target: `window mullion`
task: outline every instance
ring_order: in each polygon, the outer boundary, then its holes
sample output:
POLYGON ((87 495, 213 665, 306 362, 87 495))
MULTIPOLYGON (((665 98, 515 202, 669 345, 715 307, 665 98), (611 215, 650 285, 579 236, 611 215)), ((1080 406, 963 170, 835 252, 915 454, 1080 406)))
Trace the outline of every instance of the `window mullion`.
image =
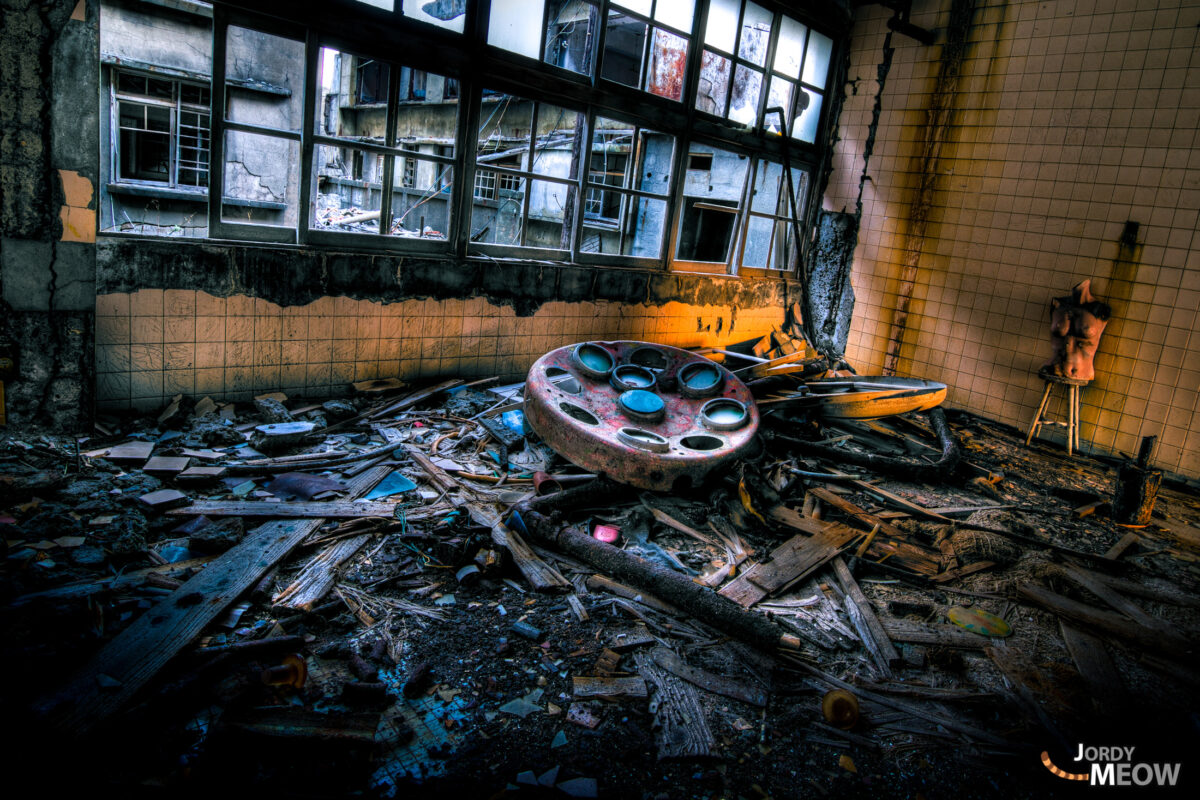
POLYGON ((481 112, 482 84, 473 77, 468 80, 465 75, 460 85, 460 102, 456 148, 455 177, 451 194, 453 210, 451 217, 449 234, 455 254, 460 257, 466 257, 470 236, 474 198, 474 183, 476 171, 476 154, 478 147, 478 134, 481 112))
POLYGON ((220 239, 224 172, 226 83, 225 76, 227 31, 229 18, 227 9, 221 5, 214 5, 212 29, 212 73, 210 89, 211 110, 209 115, 210 127, 210 155, 208 197, 209 201, 208 218, 210 235, 215 235, 220 239))
MULTIPOLYGON (((775 79, 774 62, 782 21, 782 15, 776 12, 772 18, 772 27, 769 38, 762 80, 763 84, 760 93, 758 115, 755 127, 755 132, 761 135, 765 135, 767 122, 766 113, 770 100, 771 90, 775 79)), ((780 122, 783 135, 788 135, 788 118, 790 111, 785 107, 780 122)))
POLYGON ((298 230, 299 242, 306 242, 310 228, 310 219, 312 215, 312 204, 315 194, 313 167, 315 144, 313 140, 313 134, 316 125, 317 85, 317 76, 319 68, 320 46, 316 33, 309 28, 306 38, 303 109, 302 113, 301 140, 300 188, 298 230))
MULTIPOLYGON (((385 156, 381 180, 381 186, 379 230, 381 235, 389 235, 391 228, 394 176, 397 158, 395 155, 385 156)), ((399 92, 398 82, 395 78, 399 71, 396 64, 388 63, 388 89, 384 139, 385 145, 392 149, 396 146, 397 136, 399 92)))

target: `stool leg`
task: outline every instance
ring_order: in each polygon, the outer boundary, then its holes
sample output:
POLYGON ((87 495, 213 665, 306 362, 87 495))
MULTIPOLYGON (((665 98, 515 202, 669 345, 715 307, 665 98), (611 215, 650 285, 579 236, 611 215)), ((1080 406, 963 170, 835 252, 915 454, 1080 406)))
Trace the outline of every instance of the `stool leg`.
POLYGON ((1081 423, 1080 418, 1080 387, 1076 386, 1072 386, 1073 401, 1075 410, 1074 447, 1077 452, 1080 448, 1080 440, 1079 431, 1081 423))
POLYGON ((1045 387, 1038 410, 1032 423, 1025 443, 1028 447, 1036 434, 1040 426, 1043 413, 1047 404, 1052 386, 1051 382, 1047 381, 1045 387))
POLYGON ((1075 408, 1075 399, 1079 397, 1075 392, 1079 390, 1079 386, 1067 386, 1067 456, 1071 455, 1075 448, 1075 426, 1078 421, 1079 410, 1075 408))

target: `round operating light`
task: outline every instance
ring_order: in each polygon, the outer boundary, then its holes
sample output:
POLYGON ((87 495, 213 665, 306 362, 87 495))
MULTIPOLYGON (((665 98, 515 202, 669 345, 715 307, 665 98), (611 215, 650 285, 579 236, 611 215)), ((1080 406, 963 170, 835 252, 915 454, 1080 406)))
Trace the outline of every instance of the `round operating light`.
POLYGON ((714 395, 720 390, 723 382, 723 375, 721 369, 716 365, 709 362, 693 362, 683 367, 678 373, 679 393, 687 397, 702 397, 714 395))
POLYGON ((635 389, 622 393, 618 398, 617 403, 622 412, 628 417, 635 420, 653 423, 661 421, 665 415, 665 404, 663 399, 658 395, 646 390, 635 389))
POLYGON ((573 351, 571 359, 574 366, 584 375, 594 380, 604 380, 608 378, 612 371, 615 364, 615 359, 612 353, 605 348, 592 342, 580 343, 573 351))
POLYGON ((621 392, 640 389, 647 390, 655 387, 656 379, 654 373, 644 367, 633 364, 623 364, 615 368, 612 373, 611 382, 614 388, 621 392))
POLYGON ((669 451, 669 442, 664 438, 653 432, 631 427, 623 427, 617 433, 618 440, 632 447, 652 452, 662 453, 669 451))
POLYGON ((729 398, 718 398, 709 401, 701 408, 700 417, 703 425, 712 430, 724 431, 735 430, 742 427, 749 421, 750 415, 744 404, 737 400, 729 398))

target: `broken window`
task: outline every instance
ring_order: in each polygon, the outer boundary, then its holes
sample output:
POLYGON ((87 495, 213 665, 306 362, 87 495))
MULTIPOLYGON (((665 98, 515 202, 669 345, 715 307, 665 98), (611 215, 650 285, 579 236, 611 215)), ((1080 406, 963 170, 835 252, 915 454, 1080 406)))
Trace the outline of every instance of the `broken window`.
POLYGON ((462 33, 467 12, 468 0, 403 0, 403 13, 405 17, 458 33, 462 33))
POLYGON ((615 119, 597 117, 593 124, 590 165, 587 176, 587 191, 584 208, 582 251, 653 258, 660 256, 667 215, 666 197, 671 187, 671 170, 674 153, 674 138, 615 119))
POLYGON ((792 168, 790 178, 790 197, 795 198, 795 205, 789 198, 789 176, 785 173, 783 164, 758 158, 755 163, 755 171, 743 231, 740 264, 743 268, 789 270, 794 268, 798 254, 795 245, 793 217, 802 219, 808 187, 808 173, 800 169, 792 168))
POLYGON ((674 100, 681 100, 694 10, 694 0, 610 0, 606 24, 605 47, 601 76, 606 79, 674 100))
POLYGON ((322 46, 318 60, 319 88, 316 108, 323 108, 331 97, 339 112, 334 130, 316 114, 310 222, 311 229, 326 232, 387 235, 415 239, 445 239, 451 217, 454 140, 457 123, 457 104, 440 101, 450 81, 444 76, 381 59, 322 46), (377 93, 386 100, 393 77, 399 82, 398 101, 391 109, 384 103, 367 106, 347 103, 349 75, 360 75, 365 64, 371 65, 377 93), (356 166, 361 163, 372 165, 363 172, 356 166), (426 103, 431 92, 436 100, 426 103))
POLYGON ((749 170, 749 160, 746 156, 715 148, 693 144, 693 151, 689 155, 689 165, 684 180, 679 239, 675 256, 682 261, 724 264, 729 261, 749 170), (711 155, 711 159, 697 158, 702 155, 711 155))
POLYGON ((752 2, 733 0, 711 0, 704 36, 704 47, 695 105, 698 110, 774 134, 787 134, 806 142, 815 142, 832 49, 832 39, 785 15, 777 15, 752 2))
POLYGON ((572 231, 581 160, 584 114, 553 104, 532 101, 516 96, 493 93, 482 98, 476 154, 477 184, 480 172, 493 172, 496 177, 495 202, 476 206, 472 209, 471 242, 531 248, 569 250, 572 242, 572 231))
POLYGON ((386 65, 373 59, 361 59, 356 66, 356 91, 355 100, 357 104, 370 104, 386 102, 387 82, 388 82, 386 65))

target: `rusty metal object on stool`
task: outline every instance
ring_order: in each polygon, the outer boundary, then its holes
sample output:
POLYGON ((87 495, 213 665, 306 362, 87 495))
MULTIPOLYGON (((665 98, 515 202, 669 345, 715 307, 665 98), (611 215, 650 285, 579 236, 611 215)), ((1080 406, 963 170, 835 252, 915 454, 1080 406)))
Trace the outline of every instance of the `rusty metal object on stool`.
POLYGON ((531 367, 527 381, 525 408, 526 420, 548 445, 575 464, 623 483, 650 490, 665 490, 699 484, 710 471, 737 458, 754 439, 760 416, 748 388, 727 369, 703 357, 678 348, 635 341, 592 341, 560 348, 543 356, 531 367))
POLYGON ((890 376, 848 376, 822 380, 807 381, 806 385, 810 394, 797 402, 801 405, 817 408, 824 417, 850 419, 874 419, 917 411, 925 411, 940 405, 948 392, 945 384, 921 379, 890 376))

